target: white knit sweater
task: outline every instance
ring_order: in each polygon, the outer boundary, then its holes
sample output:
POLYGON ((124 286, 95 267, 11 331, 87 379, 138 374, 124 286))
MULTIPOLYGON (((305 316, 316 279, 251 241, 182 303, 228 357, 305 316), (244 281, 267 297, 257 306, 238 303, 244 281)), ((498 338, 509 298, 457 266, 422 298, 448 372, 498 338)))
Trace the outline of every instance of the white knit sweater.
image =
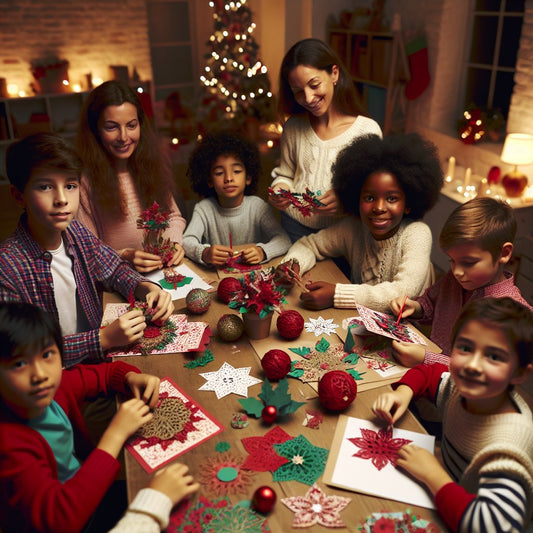
MULTIPOLYGON (((336 137, 326 140, 320 139, 311 126, 308 115, 293 115, 285 125, 281 141, 281 156, 280 165, 272 171, 273 180, 272 186, 279 186, 294 192, 304 192, 307 185, 312 192, 319 191, 323 194, 332 188, 331 183, 332 176, 331 168, 341 150, 357 137, 370 134, 382 135, 380 127, 374 120, 363 116, 358 116, 347 130, 336 137)), ((291 206, 286 210, 287 214, 305 226, 312 228, 321 228, 326 227, 337 221, 338 217, 315 215, 304 217, 295 207, 291 206)))
POLYGON ((384 240, 376 240, 365 225, 356 217, 347 216, 334 225, 300 239, 293 244, 281 262, 291 259, 298 259, 302 273, 308 271, 319 261, 329 257, 345 256, 351 265, 351 284, 336 284, 334 299, 334 306, 340 308, 355 308, 357 302, 378 311, 389 311, 389 303, 394 298, 407 295, 411 298, 418 297, 431 282, 430 256, 432 240, 430 228, 423 222, 404 219, 393 236, 384 240))

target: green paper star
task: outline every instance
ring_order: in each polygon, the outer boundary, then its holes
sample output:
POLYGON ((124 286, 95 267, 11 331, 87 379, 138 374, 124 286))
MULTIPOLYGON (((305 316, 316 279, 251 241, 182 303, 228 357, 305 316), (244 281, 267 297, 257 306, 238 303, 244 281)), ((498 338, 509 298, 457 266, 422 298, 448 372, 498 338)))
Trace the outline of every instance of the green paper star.
POLYGON ((311 485, 318 479, 323 472, 325 467, 329 451, 326 449, 314 446, 302 435, 280 444, 274 444, 274 448, 278 454, 288 459, 288 462, 281 466, 273 474, 273 480, 277 482, 295 480, 306 484, 311 485))

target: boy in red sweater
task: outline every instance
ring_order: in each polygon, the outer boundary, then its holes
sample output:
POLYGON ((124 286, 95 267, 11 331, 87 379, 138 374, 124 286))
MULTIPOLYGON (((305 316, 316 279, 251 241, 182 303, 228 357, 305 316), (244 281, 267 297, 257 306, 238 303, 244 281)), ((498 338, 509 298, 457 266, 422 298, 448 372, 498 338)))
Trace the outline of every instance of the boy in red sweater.
POLYGON ((4 532, 80 532, 90 523, 90 519, 112 485, 120 469, 117 458, 126 440, 153 417, 149 410, 157 405, 159 394, 159 377, 140 373, 137 368, 122 362, 111 362, 94 365, 77 365, 67 370, 62 369, 62 336, 58 325, 51 315, 31 304, 15 302, 1 302, 0 308, 0 529, 4 532), (130 398, 122 403, 95 448, 91 446, 80 409, 82 402, 117 392, 130 398))
POLYGON ((442 453, 444 466, 428 451, 413 445, 403 446, 399 451, 397 465, 426 486, 434 497, 436 508, 452 531, 470 532, 517 533, 527 529, 533 515, 533 428, 532 413, 524 399, 514 390, 514 386, 525 381, 533 369, 533 314, 528 308, 508 297, 488 298, 469 301, 462 311, 453 329, 451 354, 449 367, 436 363, 431 365, 421 364, 409 370, 399 382, 393 385, 394 391, 381 394, 372 406, 375 414, 391 425, 403 415, 413 398, 426 397, 434 402, 443 419, 442 453))

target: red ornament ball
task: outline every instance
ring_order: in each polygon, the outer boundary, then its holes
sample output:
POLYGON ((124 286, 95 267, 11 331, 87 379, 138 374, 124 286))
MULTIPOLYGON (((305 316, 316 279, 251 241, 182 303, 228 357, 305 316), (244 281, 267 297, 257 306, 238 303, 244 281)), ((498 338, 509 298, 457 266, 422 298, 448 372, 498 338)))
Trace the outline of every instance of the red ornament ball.
POLYGON ((228 342, 232 342, 238 339, 243 335, 244 329, 244 324, 242 320, 238 315, 232 314, 225 314, 217 321, 217 331, 220 338, 224 341, 228 342))
POLYGON ((241 284, 237 278, 231 277, 227 277, 220 280, 217 289, 217 294, 219 298, 223 303, 228 304, 232 298, 235 292, 241 290, 241 284))
POLYGON ((276 421, 277 415, 277 409, 275 406, 269 405, 264 407, 261 414, 263 421, 267 424, 271 424, 276 421))
POLYGON ((327 409, 333 411, 342 411, 350 405, 356 397, 357 393, 357 386, 353 376, 342 370, 333 370, 324 374, 320 380, 318 386, 318 393, 321 404, 327 409))
POLYGON ((284 378, 291 370, 291 359, 289 355, 282 350, 276 349, 272 349, 265 353, 261 361, 261 364, 267 378, 272 381, 277 381, 284 378))
POLYGON ((294 310, 287 311, 283 311, 278 318, 276 324, 280 336, 288 340, 296 339, 302 333, 304 326, 304 319, 298 311, 294 310))
POLYGON ((203 289, 199 288, 195 288, 190 291, 186 296, 186 306, 189 311, 194 314, 201 314, 207 311, 210 306, 211 302, 211 298, 209 293, 203 289))
POLYGON ((277 497, 275 491, 271 487, 267 486, 260 486, 254 493, 252 500, 252 508, 257 512, 265 514, 270 512, 273 508, 276 502, 277 497))

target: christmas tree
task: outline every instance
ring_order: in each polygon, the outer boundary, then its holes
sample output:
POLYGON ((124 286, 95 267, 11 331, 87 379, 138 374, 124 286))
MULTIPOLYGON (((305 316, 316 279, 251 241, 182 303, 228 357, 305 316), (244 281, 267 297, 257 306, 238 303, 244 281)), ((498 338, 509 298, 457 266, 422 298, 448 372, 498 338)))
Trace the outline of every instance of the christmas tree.
POLYGON ((258 57, 259 47, 253 36, 253 32, 256 26, 252 21, 252 14, 245 1, 214 0, 209 2, 209 6, 213 8, 214 30, 207 44, 211 51, 205 55, 206 61, 205 71, 201 78, 207 92, 202 101, 200 123, 204 130, 230 119, 235 127, 242 126, 249 117, 262 123, 275 120, 275 106, 266 67, 258 57))

